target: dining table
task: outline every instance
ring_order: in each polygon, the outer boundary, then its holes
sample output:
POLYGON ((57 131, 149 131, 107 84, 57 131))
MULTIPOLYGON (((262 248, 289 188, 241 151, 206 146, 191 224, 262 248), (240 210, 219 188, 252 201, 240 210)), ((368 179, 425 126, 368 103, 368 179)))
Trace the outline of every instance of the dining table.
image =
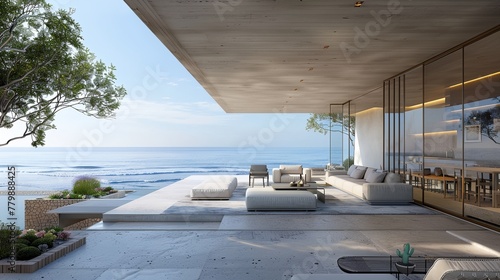
POLYGON ((492 207, 496 208, 500 207, 500 188, 499 183, 500 167, 475 166, 466 166, 465 169, 467 171, 471 171, 483 173, 487 173, 491 174, 492 178, 491 182, 492 184, 492 207))

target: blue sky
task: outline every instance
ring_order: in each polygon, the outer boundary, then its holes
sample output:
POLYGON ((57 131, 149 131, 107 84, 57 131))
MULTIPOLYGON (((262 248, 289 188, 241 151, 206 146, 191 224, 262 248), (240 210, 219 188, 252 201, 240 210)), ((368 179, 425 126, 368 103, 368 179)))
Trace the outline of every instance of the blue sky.
MULTIPOLYGON (((64 9, 75 8, 74 18, 79 22, 83 30, 84 44, 102 61, 116 66, 117 84, 122 84, 129 91, 115 119, 101 120, 84 116, 72 110, 62 111, 56 118, 55 124, 58 129, 47 131, 46 147, 70 147, 155 146, 178 147, 186 146, 223 147, 260 146, 329 147, 329 136, 305 130, 306 121, 310 114, 226 114, 170 52, 149 30, 122 0, 79 0, 51 0, 54 9, 64 9)), ((29 146, 30 140, 12 141, 9 147, 29 146)))

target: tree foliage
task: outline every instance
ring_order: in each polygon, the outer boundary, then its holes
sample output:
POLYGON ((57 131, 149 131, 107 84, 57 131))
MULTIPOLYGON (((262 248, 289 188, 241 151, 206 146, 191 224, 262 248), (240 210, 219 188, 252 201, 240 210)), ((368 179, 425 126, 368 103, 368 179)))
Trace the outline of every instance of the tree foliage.
POLYGON ((20 134, 0 144, 4 146, 15 140, 31 136, 32 146, 43 146, 47 130, 55 128, 53 123, 56 113, 67 108, 72 108, 86 115, 101 118, 113 116, 113 112, 119 108, 120 101, 126 94, 124 87, 115 85, 114 65, 107 66, 101 61, 96 61, 95 56, 83 45, 80 25, 71 17, 72 11, 59 10, 55 11, 43 0, 1 0, 0 5, 0 128, 8 129, 20 124, 24 131, 20 134))
MULTIPOLYGON (((499 137, 498 131, 498 127, 495 127, 494 120, 500 119, 500 105, 496 105, 496 106, 487 110, 480 111, 476 110, 472 111, 470 115, 465 119, 465 124, 468 125, 480 124, 481 134, 487 137, 495 143, 500 144, 498 137, 499 137)), ((497 98, 499 102, 500 102, 500 98, 497 98)))
POLYGON ((307 122, 306 126, 306 130, 312 130, 326 135, 327 133, 332 132, 337 132, 347 136, 349 140, 351 145, 354 146, 355 128, 355 117, 343 116, 343 114, 331 113, 333 114, 326 113, 321 114, 311 114, 307 122), (350 126, 348 125, 350 121, 350 126))

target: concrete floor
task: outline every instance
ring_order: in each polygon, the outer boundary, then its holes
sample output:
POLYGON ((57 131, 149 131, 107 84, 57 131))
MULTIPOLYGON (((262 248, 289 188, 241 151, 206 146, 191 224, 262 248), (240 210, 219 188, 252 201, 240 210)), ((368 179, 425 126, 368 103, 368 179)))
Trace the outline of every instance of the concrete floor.
MULTIPOLYGON (((134 200, 132 205, 123 205, 112 211, 108 217, 111 221, 100 223, 81 233, 87 235, 87 244, 32 274, 2 274, 0 279, 177 279, 239 279, 289 279, 295 274, 334 274, 330 279, 348 279, 349 275, 339 269, 336 262, 339 257, 359 255, 395 255, 395 250, 409 241, 415 249, 414 256, 433 256, 462 257, 467 256, 500 257, 500 234, 420 206, 373 206, 333 188, 328 189, 329 200, 315 212, 251 212, 241 211, 241 191, 228 201, 201 202, 200 208, 215 214, 223 210, 210 208, 217 205, 227 211, 220 220, 208 221, 204 218, 198 221, 194 218, 198 215, 185 200, 185 190, 200 178, 192 178, 184 182, 180 182, 134 200), (181 214, 182 206, 190 208, 181 220, 152 222, 153 218, 146 216, 147 209, 153 211, 151 216, 181 214), (138 211, 130 213, 132 222, 124 219, 129 210, 138 211), (170 196, 160 203, 162 193, 170 196), (176 209, 173 214, 166 210, 172 207, 176 209)), ((238 176, 239 185, 237 190, 243 190, 248 186, 247 176, 238 176)), ((422 279, 423 275, 411 275, 400 279, 422 279)))

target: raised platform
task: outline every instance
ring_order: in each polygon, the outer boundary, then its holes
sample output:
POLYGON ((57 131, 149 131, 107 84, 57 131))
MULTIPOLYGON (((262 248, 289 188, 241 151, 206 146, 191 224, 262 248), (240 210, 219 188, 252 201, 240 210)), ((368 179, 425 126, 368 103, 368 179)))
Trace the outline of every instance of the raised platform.
MULTIPOLYGON (((320 203, 316 212, 247 212, 244 206, 244 192, 248 183, 246 174, 237 178, 241 183, 231 199, 226 201, 191 201, 189 197, 189 186, 205 178, 188 178, 147 195, 139 197, 135 200, 109 211, 125 217, 123 222, 101 222, 90 228, 85 247, 36 272, 37 279, 75 278, 82 279, 183 279, 187 280, 204 279, 233 279, 235 274, 242 280, 265 279, 357 279, 371 279, 365 275, 343 274, 335 263, 339 257, 354 255, 391 255, 406 242, 410 242, 416 249, 415 255, 430 256, 440 255, 453 256, 474 255, 488 257, 500 257, 500 246, 498 234, 456 218, 417 205, 391 206, 374 206, 332 187, 326 187, 326 204, 320 203), (145 217, 158 215, 153 212, 147 214, 147 208, 157 212, 166 211, 162 215, 185 215, 187 221, 175 222, 139 222, 127 221, 126 216, 135 210, 145 217), (220 214, 224 217, 221 222, 194 222, 198 217, 207 213, 220 214)), ((32 278, 22 278, 17 274, 2 274, 2 280, 15 280, 32 278)), ((397 279, 387 274, 372 279, 397 279)), ((422 278, 400 278, 414 280, 422 278)))
POLYGON ((48 211, 50 213, 57 214, 59 217, 59 227, 65 227, 86 219, 93 218, 102 218, 103 214, 122 205, 126 204, 132 201, 127 199, 93 199, 65 206, 55 209, 48 211))
MULTIPOLYGON (((245 203, 245 192, 248 187, 248 175, 237 175, 238 185, 229 200, 191 200, 190 195, 191 188, 207 179, 207 175, 195 175, 138 198, 103 214, 104 223, 111 222, 221 222, 225 216, 240 215, 258 215, 264 212, 248 212, 245 203)), ((421 214, 434 215, 434 211, 415 205, 392 205, 370 206, 365 202, 330 186, 325 186, 326 203, 318 203, 316 211, 307 212, 308 215, 363 214, 369 215, 378 214, 386 214, 409 215, 421 214)), ((269 211, 265 214, 285 214, 295 215, 304 214, 304 212, 290 211, 269 211)), ((253 188, 261 188, 260 185, 253 188)))

